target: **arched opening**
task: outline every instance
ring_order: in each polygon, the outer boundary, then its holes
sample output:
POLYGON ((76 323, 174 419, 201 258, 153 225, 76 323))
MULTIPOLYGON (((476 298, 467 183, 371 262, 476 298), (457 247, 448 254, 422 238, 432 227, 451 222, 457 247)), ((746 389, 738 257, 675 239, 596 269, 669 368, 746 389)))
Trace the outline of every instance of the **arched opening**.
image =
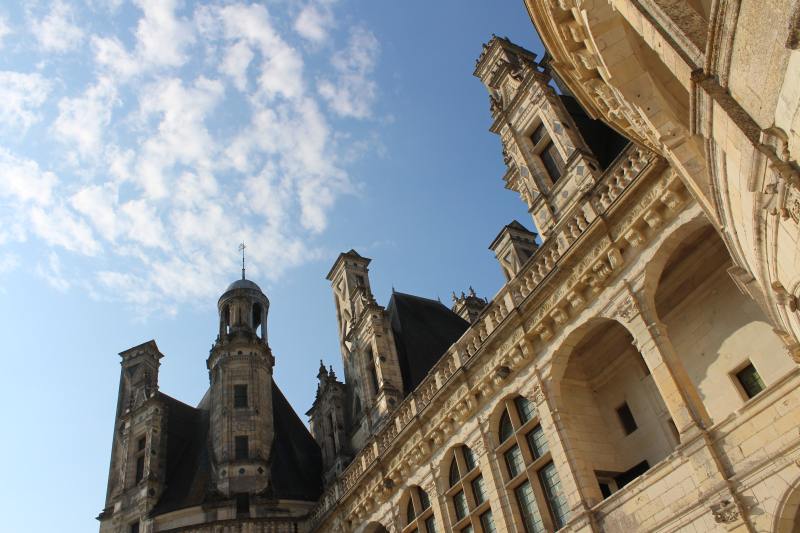
POLYGON ((418 486, 411 486, 401 500, 401 509, 403 509, 403 524, 402 533, 437 533, 436 520, 434 516, 429 495, 425 490, 418 486))
POLYGON ((389 533, 387 528, 378 522, 370 522, 363 528, 363 533, 389 533))
POLYGON ((559 394, 566 435, 575 449, 575 456, 583 458, 582 478, 591 499, 602 499, 620 489, 666 457, 678 444, 678 435, 665 404, 641 355, 633 344, 633 337, 618 321, 606 319, 595 321, 577 335, 582 335, 570 352, 559 383, 559 394))
POLYGON ((251 321, 252 327, 255 332, 257 336, 262 337, 262 324, 263 308, 260 303, 257 302, 252 305, 252 312, 251 321))
POLYGON ((475 531, 492 532, 497 531, 489 501, 488 487, 484 479, 480 468, 477 464, 472 450, 466 444, 452 448, 446 455, 441 469, 447 473, 446 483, 448 488, 445 492, 450 516, 450 521, 454 531, 475 531))
POLYGON ((706 224, 685 236, 664 261, 655 295, 655 306, 658 317, 666 326, 669 337, 693 384, 696 388, 713 422, 719 422, 793 368, 790 358, 785 355, 785 348, 757 304, 739 290, 727 272, 732 263, 724 244, 712 227, 706 224))
POLYGON ((501 472, 503 485, 511 503, 511 511, 518 530, 533 533, 559 530, 569 521, 569 510, 560 478, 551 454, 548 438, 541 425, 535 404, 523 396, 513 395, 500 403, 501 414, 495 426, 497 444, 495 451, 501 472))
POLYGON ((230 307, 227 303, 223 308, 222 313, 222 321, 223 331, 226 335, 230 333, 231 321, 231 311, 230 307))
POLYGON ((782 498, 778 508, 775 514, 775 521, 773 529, 774 533, 800 533, 800 480, 797 480, 782 498))

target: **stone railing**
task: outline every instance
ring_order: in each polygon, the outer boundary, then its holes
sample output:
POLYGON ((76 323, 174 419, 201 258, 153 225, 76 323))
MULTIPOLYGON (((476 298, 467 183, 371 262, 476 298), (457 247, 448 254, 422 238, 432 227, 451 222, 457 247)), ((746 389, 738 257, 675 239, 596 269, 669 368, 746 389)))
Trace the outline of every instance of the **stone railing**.
MULTIPOLYGON (((598 214, 597 205, 604 206, 599 212, 603 212, 642 172, 655 159, 655 155, 630 144, 597 182, 590 194, 563 216, 548 239, 541 245, 519 273, 502 288, 464 335, 452 345, 433 367, 416 389, 395 408, 382 428, 357 455, 335 482, 328 486, 319 503, 311 513, 312 526, 323 520, 338 501, 347 495, 380 456, 390 449, 401 432, 427 407, 449 382, 458 369, 464 367, 482 348, 490 336, 505 320, 511 311, 523 302, 553 270, 560 258, 589 227, 598 214)), ((610 273, 606 259, 599 259, 597 264, 589 263, 585 266, 592 272, 591 279, 583 278, 590 285, 610 273)), ((564 319, 556 310, 544 317, 558 322, 564 319)), ((549 329, 537 331, 546 339, 549 329)))
POLYGON ((305 527, 306 522, 303 517, 290 518, 278 517, 233 519, 225 521, 216 521, 212 523, 178 527, 160 531, 167 533, 298 533, 298 531, 306 531, 305 527))

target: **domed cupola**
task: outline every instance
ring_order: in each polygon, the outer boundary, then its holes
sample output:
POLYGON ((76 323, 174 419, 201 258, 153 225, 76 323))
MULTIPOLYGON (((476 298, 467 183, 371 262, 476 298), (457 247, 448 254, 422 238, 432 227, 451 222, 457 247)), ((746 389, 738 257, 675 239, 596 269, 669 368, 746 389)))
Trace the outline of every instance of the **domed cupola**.
POLYGON ((267 342, 267 318, 269 307, 269 300, 256 283, 245 278, 243 269, 242 279, 235 281, 228 286, 218 301, 218 309, 220 322, 219 337, 222 342, 229 336, 255 337, 267 342))

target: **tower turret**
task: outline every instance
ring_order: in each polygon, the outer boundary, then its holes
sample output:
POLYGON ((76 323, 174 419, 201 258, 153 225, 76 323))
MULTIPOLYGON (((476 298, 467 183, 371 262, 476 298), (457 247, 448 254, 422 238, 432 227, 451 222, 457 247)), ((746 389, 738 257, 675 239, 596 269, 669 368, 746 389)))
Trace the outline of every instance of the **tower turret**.
MULTIPOLYGON (((484 84, 490 94, 490 109, 493 121, 490 131, 501 136, 503 157, 508 168, 503 178, 507 188, 518 192, 526 204, 542 239, 547 239, 554 225, 563 212, 567 211, 595 182, 603 170, 628 142, 598 121, 590 119, 571 96, 557 93, 552 86, 547 61, 537 62, 536 55, 504 38, 494 36, 483 48, 474 73, 484 84)), ((585 213, 588 219, 593 219, 594 213, 585 213)))
POLYGON ((212 471, 215 487, 222 494, 249 502, 250 496, 265 489, 268 485, 269 461, 274 433, 272 414, 272 374, 274 359, 267 342, 267 319, 269 301, 257 284, 244 278, 244 271, 243 278, 230 284, 218 301, 219 323, 219 334, 207 361, 210 378, 210 403, 212 458, 212 471))

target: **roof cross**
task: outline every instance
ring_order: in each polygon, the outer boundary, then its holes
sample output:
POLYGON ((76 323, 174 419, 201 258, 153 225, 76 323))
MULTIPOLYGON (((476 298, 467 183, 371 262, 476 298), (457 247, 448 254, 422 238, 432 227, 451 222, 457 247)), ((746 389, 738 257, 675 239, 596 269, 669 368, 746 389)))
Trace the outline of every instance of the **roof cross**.
POLYGON ((244 240, 238 247, 239 251, 241 251, 242 255, 242 278, 244 281, 245 277, 245 252, 246 246, 244 242, 244 240))

